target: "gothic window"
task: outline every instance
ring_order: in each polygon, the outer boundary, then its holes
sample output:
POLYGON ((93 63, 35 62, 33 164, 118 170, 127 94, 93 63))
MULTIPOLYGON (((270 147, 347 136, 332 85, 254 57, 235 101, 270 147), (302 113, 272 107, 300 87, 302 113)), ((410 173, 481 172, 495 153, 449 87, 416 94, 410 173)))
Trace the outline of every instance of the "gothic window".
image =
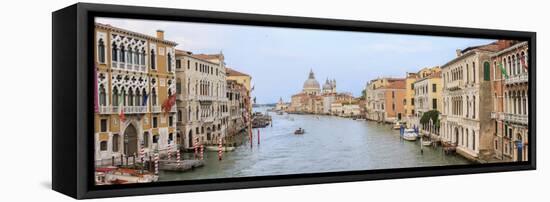
POLYGON ((517 53, 515 57, 517 58, 516 61, 516 65, 517 73, 518 75, 521 71, 521 70, 520 55, 518 54, 517 53))
POLYGON ((139 62, 139 51, 137 48, 134 53, 133 59, 134 57, 134 61, 133 63, 137 65, 141 64, 139 62))
POLYGON ((134 104, 134 96, 133 89, 131 88, 129 89, 128 98, 128 106, 133 106, 134 104))
POLYGON ((139 89, 136 89, 135 101, 134 105, 137 106, 141 106, 141 98, 142 96, 139 89))
POLYGON ((153 106, 157 106, 157 95, 156 90, 157 89, 153 88, 151 94, 152 98, 151 96, 152 104, 153 106))
POLYGON ((98 44, 98 61, 101 63, 105 63, 105 45, 103 39, 99 39, 98 44))
POLYGON ((133 57, 134 53, 132 48, 131 47, 127 53, 128 63, 130 63, 130 65, 133 61, 133 57))
POLYGON ((100 106, 105 106, 106 104, 106 97, 105 88, 103 84, 101 84, 99 88, 99 102, 100 106))
POLYGON ((124 46, 122 46, 120 52, 120 62, 124 62, 122 63, 126 62, 125 57, 126 51, 124 46))
POLYGON ((142 92, 143 97, 142 101, 142 105, 145 106, 147 105, 146 98, 148 96, 146 91, 144 88, 142 92))
POLYGON ((155 51, 153 50, 151 50, 150 59, 151 69, 156 69, 156 58, 155 51))
POLYGON ((123 106, 127 106, 127 99, 126 101, 127 96, 126 91, 123 87, 121 90, 122 96, 122 100, 123 106))
POLYGON ((118 95, 119 96, 117 87, 116 86, 113 90, 113 93, 112 97, 113 103, 111 104, 115 105, 118 105, 119 103, 119 99, 118 95))
POLYGON ((112 52, 111 50, 112 55, 111 58, 112 56, 112 61, 117 62, 118 60, 118 49, 116 43, 113 42, 112 47, 112 52))

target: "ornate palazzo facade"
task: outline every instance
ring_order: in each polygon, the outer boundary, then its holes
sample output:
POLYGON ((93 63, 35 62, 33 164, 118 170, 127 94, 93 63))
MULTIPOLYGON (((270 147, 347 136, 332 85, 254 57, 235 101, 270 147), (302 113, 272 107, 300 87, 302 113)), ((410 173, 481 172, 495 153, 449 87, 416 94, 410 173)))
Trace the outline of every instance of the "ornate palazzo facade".
POLYGON ((223 54, 207 55, 202 54, 198 55, 185 51, 178 50, 176 53, 177 65, 176 69, 177 73, 177 89, 178 95, 177 99, 178 109, 178 137, 182 137, 178 143, 182 147, 186 149, 190 149, 194 147, 195 143, 210 145, 218 143, 218 138, 224 138, 227 132, 227 126, 229 114, 228 104, 228 100, 226 92, 226 72, 223 54))
POLYGON ((491 122, 490 114, 493 106, 493 102, 491 98, 491 90, 490 69, 491 55, 507 46, 507 41, 499 41, 486 45, 468 48, 462 51, 457 49, 457 57, 446 64, 442 66, 443 92, 443 97, 444 107, 441 116, 441 125, 440 132, 442 136, 442 141, 457 145, 457 152, 467 158, 471 159, 486 160, 492 158, 493 152, 492 146, 494 129, 495 128, 491 122))
POLYGON ((492 89, 493 109, 491 115, 495 128, 493 149, 495 153, 495 158, 507 161, 525 161, 529 159, 528 152, 528 114, 529 108, 528 91, 528 45, 526 41, 520 43, 516 43, 510 47, 493 54, 491 58, 492 62, 492 89))
POLYGON ((159 30, 156 36, 150 36, 107 25, 96 23, 95 30, 94 51, 96 79, 96 96, 95 130, 95 155, 96 165, 102 165, 106 160, 110 163, 112 156, 137 156, 143 146, 146 156, 154 151, 165 153, 169 147, 175 144, 175 105, 168 109, 162 109, 162 103, 166 102, 175 92, 175 49, 176 43, 164 39, 164 32, 159 30))

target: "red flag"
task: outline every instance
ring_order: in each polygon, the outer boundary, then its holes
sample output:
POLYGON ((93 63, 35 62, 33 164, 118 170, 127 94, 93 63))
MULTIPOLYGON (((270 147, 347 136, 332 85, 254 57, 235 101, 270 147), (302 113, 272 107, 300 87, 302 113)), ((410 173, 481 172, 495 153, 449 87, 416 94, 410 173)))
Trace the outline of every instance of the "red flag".
POLYGON ((176 100, 176 94, 169 96, 164 102, 162 106, 163 111, 165 112, 169 112, 174 104, 175 104, 176 100))
POLYGON ((523 57, 520 57, 521 65, 526 69, 524 70, 528 70, 528 67, 525 60, 525 56, 521 56, 523 57))

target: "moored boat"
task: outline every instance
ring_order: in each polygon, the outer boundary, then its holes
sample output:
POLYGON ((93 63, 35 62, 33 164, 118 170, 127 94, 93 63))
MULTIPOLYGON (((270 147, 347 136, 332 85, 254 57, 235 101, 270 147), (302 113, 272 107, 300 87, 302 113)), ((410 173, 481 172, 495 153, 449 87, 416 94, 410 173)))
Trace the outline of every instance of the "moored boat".
POLYGON ((417 137, 418 139, 418 134, 416 133, 414 129, 406 129, 404 130, 403 139, 410 141, 416 141, 417 137))

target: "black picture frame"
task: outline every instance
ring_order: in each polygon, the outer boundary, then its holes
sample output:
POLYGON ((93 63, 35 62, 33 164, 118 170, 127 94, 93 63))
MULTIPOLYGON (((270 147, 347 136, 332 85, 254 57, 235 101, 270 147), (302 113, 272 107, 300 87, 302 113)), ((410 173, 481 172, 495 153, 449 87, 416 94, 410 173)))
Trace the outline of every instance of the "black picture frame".
POLYGON ((296 185, 418 177, 528 170, 536 170, 536 32, 530 32, 421 25, 296 17, 175 9, 82 3, 78 3, 52 13, 52 136, 52 189, 78 199, 172 193, 296 185), (529 51, 529 142, 529 160, 524 162, 480 164, 356 171, 268 176, 164 182, 145 184, 115 185, 98 187, 93 184, 93 111, 92 107, 93 90, 92 86, 93 58, 92 54, 94 17, 111 17, 230 24, 352 31, 392 33, 422 35, 484 38, 502 38, 528 41, 529 51))

